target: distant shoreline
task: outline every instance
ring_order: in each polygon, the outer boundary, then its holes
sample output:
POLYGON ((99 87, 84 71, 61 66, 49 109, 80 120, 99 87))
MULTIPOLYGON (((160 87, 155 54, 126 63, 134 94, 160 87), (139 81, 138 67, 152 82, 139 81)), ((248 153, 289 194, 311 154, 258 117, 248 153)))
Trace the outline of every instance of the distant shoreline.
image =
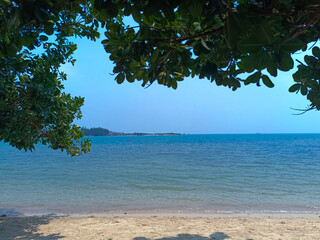
POLYGON ((185 134, 175 133, 136 133, 138 134, 132 133, 133 134, 129 133, 123 133, 125 134, 111 135, 83 135, 87 137, 102 136, 111 136, 109 137, 114 136, 176 136, 183 135, 185 134))
POLYGON ((97 128, 86 128, 82 127, 81 129, 83 132, 84 136, 125 136, 170 136, 183 135, 179 133, 138 133, 140 132, 133 133, 129 133, 117 132, 111 131, 107 129, 99 127, 97 128))

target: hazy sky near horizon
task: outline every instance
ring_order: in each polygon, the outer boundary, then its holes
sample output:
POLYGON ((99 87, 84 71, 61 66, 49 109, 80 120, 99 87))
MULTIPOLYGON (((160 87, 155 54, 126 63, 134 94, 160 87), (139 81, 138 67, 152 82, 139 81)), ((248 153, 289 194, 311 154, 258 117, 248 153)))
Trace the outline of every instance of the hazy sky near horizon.
MULTIPOLYGON (((100 40, 93 42, 86 39, 77 39, 73 41, 78 44, 78 49, 75 54, 77 61, 75 66, 66 65, 61 68, 68 74, 68 80, 64 82, 65 90, 75 96, 85 97, 85 103, 82 108, 83 118, 76 121, 77 125, 88 127, 103 127, 113 131, 128 132, 174 132, 194 134, 248 133, 320 133, 320 126, 319 122, 320 112, 314 111, 301 115, 294 115, 297 111, 290 108, 305 108, 308 104, 306 97, 293 93, 289 93, 288 89, 293 83, 291 72, 281 73, 273 80, 275 87, 271 89, 263 85, 259 88, 255 85, 243 86, 234 92, 230 89, 222 86, 218 86, 206 79, 188 78, 178 84, 178 89, 174 90, 155 83, 146 89, 142 87, 140 82, 117 84, 112 75, 113 65, 101 44, 102 36, 100 40)), ((303 57, 302 54, 295 54, 294 59, 303 57)))

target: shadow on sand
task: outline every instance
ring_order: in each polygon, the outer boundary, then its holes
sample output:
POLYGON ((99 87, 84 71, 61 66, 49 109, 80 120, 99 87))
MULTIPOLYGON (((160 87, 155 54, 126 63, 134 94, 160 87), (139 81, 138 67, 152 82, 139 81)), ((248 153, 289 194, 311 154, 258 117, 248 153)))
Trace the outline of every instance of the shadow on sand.
POLYGON ((151 239, 143 237, 137 237, 132 240, 225 240, 230 238, 230 237, 222 232, 216 232, 207 237, 206 237, 196 234, 179 234, 176 236, 172 237, 168 237, 153 239, 151 239))
MULTIPOLYGON (((0 213, 5 212, 10 217, 0 217, 0 240, 13 239, 21 239, 50 240, 61 239, 66 237, 58 233, 47 235, 37 233, 38 229, 41 225, 45 225, 49 223, 53 218, 59 218, 59 216, 52 214, 41 216, 31 216, 26 217, 22 214, 11 209, 0 209, 0 213)), ((131 240, 226 240, 231 238, 223 232, 216 232, 207 237, 196 234, 179 234, 174 236, 152 239, 144 237, 136 237, 131 240)), ((246 239, 249 240, 254 240, 252 239, 246 239)))
POLYGON ((0 209, 2 213, 4 212, 9 217, 0 217, 0 239, 32 239, 51 240, 65 238, 59 234, 55 234, 45 235, 37 233, 38 227, 42 225, 45 225, 49 223, 53 217, 58 218, 54 215, 46 215, 39 217, 40 216, 28 217, 24 217, 22 214, 11 209, 0 209))

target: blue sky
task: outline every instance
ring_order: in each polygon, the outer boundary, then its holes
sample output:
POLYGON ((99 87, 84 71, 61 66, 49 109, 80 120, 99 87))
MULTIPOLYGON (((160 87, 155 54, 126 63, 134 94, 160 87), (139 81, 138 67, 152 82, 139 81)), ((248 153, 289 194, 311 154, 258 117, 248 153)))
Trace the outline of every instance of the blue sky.
MULTIPOLYGON (((85 97, 85 103, 82 109, 83 115, 82 119, 76 121, 77 125, 88 127, 103 127, 113 131, 130 132, 174 132, 194 134, 246 133, 320 133, 319 112, 315 111, 298 116, 293 114, 297 112, 289 108, 305 108, 309 102, 299 94, 289 93, 288 89, 293 83, 291 73, 280 73, 277 78, 273 80, 275 87, 271 89, 264 86, 244 86, 234 92, 223 86, 218 86, 204 79, 188 78, 178 84, 178 89, 174 90, 161 85, 154 84, 146 89, 141 86, 140 82, 117 84, 111 74, 113 65, 101 44, 103 37, 95 43, 85 39, 75 39, 78 46, 75 56, 77 60, 75 66, 67 65, 63 66, 63 70, 68 74, 68 80, 64 83, 66 92, 70 92, 73 96, 80 96, 85 97)), ((302 59, 303 54, 296 54, 294 58, 302 59)))

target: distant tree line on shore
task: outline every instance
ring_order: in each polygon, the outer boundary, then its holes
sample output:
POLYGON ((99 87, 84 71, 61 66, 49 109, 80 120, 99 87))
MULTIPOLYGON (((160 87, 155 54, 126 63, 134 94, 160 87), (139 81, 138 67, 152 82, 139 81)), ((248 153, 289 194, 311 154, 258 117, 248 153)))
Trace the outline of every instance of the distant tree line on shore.
POLYGON ((146 136, 171 135, 182 135, 178 133, 138 133, 129 133, 117 132, 111 131, 107 129, 99 127, 94 128, 90 128, 82 127, 81 130, 83 132, 84 136, 146 136))
POLYGON ((120 135, 122 134, 118 132, 114 132, 110 131, 107 129, 99 127, 95 128, 90 128, 82 127, 81 130, 85 136, 109 136, 120 135))

